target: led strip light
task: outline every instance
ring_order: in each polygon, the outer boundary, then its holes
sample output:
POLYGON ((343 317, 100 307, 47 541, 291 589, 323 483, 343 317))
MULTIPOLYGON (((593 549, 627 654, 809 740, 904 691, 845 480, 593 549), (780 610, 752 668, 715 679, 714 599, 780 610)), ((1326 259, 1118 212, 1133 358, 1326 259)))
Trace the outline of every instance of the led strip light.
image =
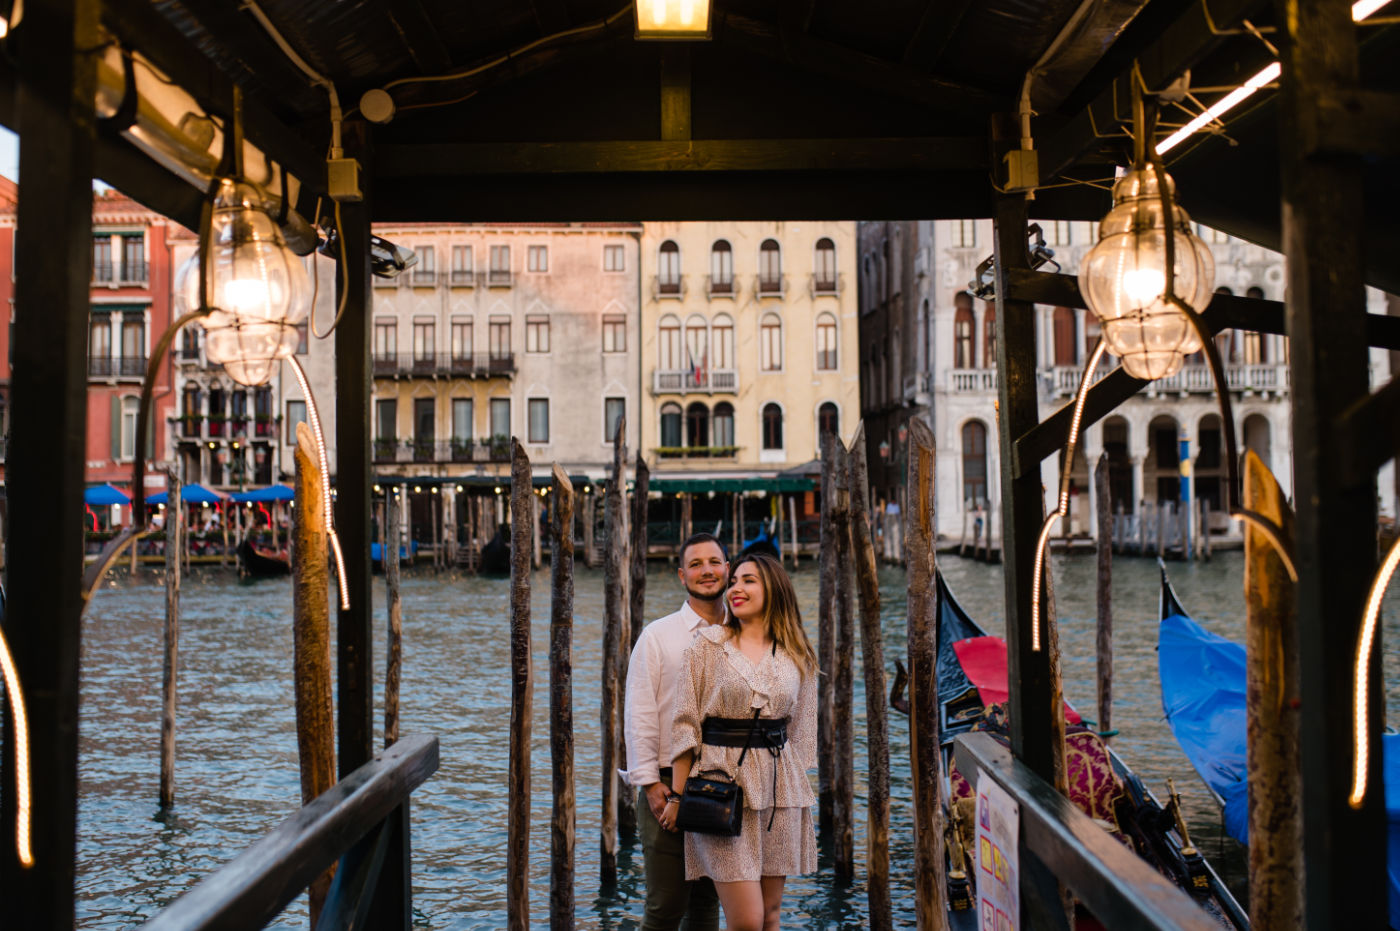
POLYGON ((29 739, 26 709, 17 671, 5 637, 0 630, 0 669, 3 673, 7 695, 12 711, 15 735, 16 790, 17 808, 16 840, 18 859, 23 867, 32 867, 34 863, 31 840, 31 807, 32 809, 29 739))

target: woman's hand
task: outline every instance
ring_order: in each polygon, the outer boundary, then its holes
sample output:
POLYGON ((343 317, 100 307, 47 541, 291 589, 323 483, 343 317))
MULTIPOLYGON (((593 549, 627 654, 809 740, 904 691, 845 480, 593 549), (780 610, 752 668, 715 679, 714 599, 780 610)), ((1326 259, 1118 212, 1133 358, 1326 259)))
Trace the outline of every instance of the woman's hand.
POLYGON ((658 820, 662 827, 667 831, 674 832, 678 830, 676 823, 679 807, 679 796, 673 794, 669 794, 660 818, 658 820))

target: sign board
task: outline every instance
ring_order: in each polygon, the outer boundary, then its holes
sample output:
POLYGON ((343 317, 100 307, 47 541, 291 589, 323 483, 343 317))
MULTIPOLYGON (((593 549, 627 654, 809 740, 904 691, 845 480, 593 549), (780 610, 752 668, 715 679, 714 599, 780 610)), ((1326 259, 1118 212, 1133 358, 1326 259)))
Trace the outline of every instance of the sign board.
POLYGON ((986 772, 978 772, 976 817, 978 924, 979 931, 1016 931, 1019 927, 1019 865, 1018 856, 1019 806, 986 772))

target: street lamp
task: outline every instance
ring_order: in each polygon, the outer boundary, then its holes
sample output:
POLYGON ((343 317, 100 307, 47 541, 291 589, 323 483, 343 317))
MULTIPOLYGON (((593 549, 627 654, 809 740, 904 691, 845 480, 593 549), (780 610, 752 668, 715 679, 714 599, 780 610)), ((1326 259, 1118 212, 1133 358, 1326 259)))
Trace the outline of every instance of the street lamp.
POLYGON ((710 0, 635 0, 636 39, 710 39, 710 0))

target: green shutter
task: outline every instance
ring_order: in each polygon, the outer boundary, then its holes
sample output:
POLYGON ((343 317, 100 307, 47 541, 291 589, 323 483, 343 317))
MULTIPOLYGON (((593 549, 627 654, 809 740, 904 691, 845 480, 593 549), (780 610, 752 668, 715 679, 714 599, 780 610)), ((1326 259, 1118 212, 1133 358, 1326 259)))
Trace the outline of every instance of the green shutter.
POLYGON ((112 393, 109 397, 110 405, 110 445, 111 459, 115 461, 120 460, 121 446, 121 398, 117 395, 112 393))

